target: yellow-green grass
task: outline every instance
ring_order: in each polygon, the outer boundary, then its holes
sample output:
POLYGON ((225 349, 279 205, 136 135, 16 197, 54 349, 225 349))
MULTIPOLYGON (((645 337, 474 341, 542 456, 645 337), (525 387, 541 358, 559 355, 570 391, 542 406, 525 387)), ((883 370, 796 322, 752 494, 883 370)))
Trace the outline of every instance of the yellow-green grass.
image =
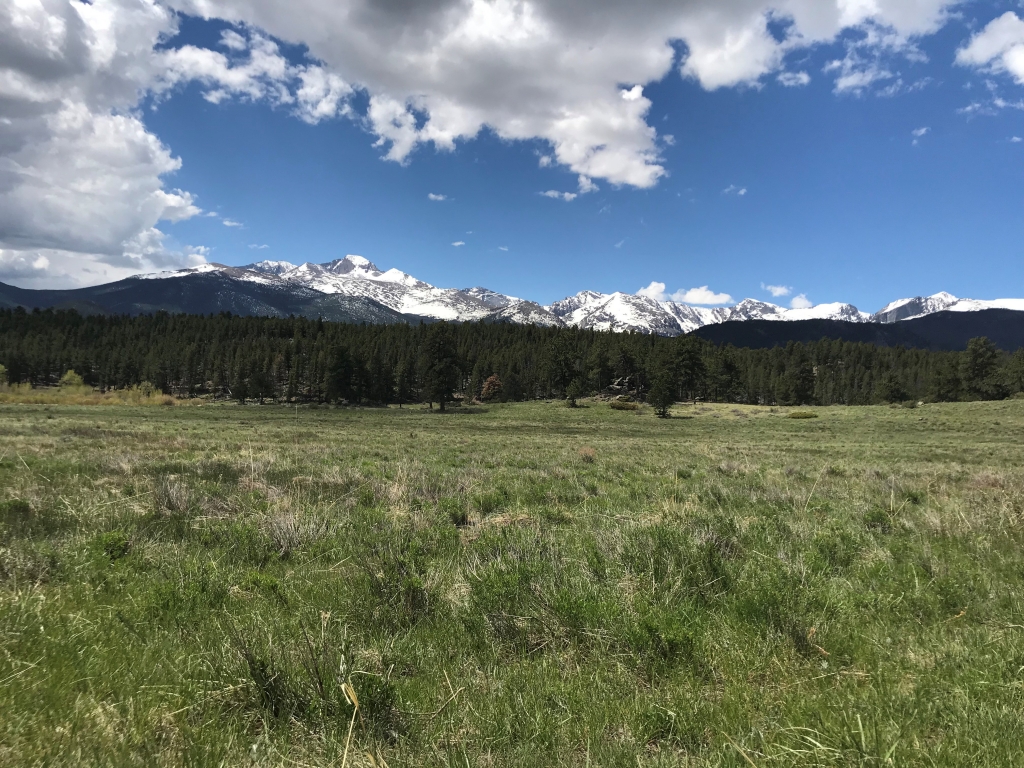
POLYGON ((894 408, 815 408, 816 419, 787 419, 789 409, 677 405, 670 420, 587 401, 575 410, 547 403, 463 408, 442 415, 419 407, 357 410, 272 406, 169 408, 0 405, 0 765, 671 766, 684 765, 1016 765, 1024 751, 1023 401, 894 408))

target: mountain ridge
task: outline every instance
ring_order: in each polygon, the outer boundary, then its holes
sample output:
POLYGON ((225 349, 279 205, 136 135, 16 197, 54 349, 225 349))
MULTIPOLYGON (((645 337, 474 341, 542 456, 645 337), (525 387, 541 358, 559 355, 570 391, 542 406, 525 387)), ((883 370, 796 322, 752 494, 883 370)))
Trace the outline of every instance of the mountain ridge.
POLYGON ((237 267, 211 263, 186 269, 140 275, 104 285, 62 291, 22 289, 0 283, 0 307, 70 308, 89 313, 99 312, 137 314, 162 311, 202 314, 221 312, 270 316, 305 315, 346 322, 487 321, 676 336, 718 325, 752 321, 777 322, 825 321, 888 325, 940 313, 978 312, 991 309, 1024 312, 1024 299, 975 300, 958 298, 944 291, 931 296, 897 299, 871 315, 850 304, 836 302, 804 308, 787 308, 752 298, 724 307, 697 306, 622 292, 606 294, 585 290, 546 306, 479 286, 465 289, 439 288, 397 269, 382 270, 365 257, 350 255, 323 263, 265 260, 237 267))

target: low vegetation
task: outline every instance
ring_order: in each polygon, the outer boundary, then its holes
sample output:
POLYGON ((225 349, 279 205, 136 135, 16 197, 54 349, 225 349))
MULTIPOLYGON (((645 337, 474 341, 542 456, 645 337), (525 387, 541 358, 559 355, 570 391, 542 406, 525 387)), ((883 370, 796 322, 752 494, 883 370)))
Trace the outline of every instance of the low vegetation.
POLYGON ((1024 400, 1001 402, 809 409, 818 419, 787 419, 788 409, 730 405, 675 406, 663 420, 650 408, 621 412, 595 402, 488 405, 449 411, 227 405, 184 408, 0 405, 0 761, 2 765, 333 766, 1012 766, 1024 751, 1024 633, 1022 629, 1024 485, 1020 440, 1024 400))

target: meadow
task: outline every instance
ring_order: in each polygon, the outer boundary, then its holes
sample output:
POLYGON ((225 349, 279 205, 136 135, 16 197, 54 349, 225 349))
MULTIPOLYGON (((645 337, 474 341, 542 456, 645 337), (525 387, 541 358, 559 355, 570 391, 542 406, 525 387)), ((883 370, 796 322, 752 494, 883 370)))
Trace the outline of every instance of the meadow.
POLYGON ((442 414, 419 407, 363 409, 270 406, 0 404, 0 764, 7 766, 671 766, 1011 766, 1024 754, 1024 447, 1024 400, 998 402, 802 409, 805 419, 784 408, 676 405, 669 420, 592 401, 574 410, 556 401, 463 408, 442 414))

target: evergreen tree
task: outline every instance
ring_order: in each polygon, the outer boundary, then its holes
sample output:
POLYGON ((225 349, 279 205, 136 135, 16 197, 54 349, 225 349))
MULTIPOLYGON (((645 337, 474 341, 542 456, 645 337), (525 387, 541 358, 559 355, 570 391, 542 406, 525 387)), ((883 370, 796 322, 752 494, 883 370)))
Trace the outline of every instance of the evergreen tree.
POLYGON ((421 354, 422 377, 424 394, 430 402, 437 401, 442 412, 446 410, 446 404, 452 401, 461 376, 461 369, 454 329, 450 324, 441 322, 431 325, 427 330, 421 354))
POLYGON ((908 390, 895 372, 889 370, 883 376, 880 382, 880 396, 885 402, 892 403, 904 402, 910 398, 908 390))
POLYGON ((668 418, 670 409, 675 400, 673 383, 672 378, 667 372, 662 372, 655 376, 652 386, 647 398, 648 402, 653 406, 658 417, 663 418, 668 418))
POLYGON ((577 400, 583 396, 584 392, 583 385, 580 379, 576 378, 571 381, 566 387, 565 392, 567 403, 569 407, 573 408, 577 407, 577 400))
POLYGON ((961 377, 964 389, 970 399, 986 400, 1001 399, 1006 396, 1005 386, 998 376, 999 362, 999 351, 991 341, 985 337, 970 339, 961 361, 961 377))

